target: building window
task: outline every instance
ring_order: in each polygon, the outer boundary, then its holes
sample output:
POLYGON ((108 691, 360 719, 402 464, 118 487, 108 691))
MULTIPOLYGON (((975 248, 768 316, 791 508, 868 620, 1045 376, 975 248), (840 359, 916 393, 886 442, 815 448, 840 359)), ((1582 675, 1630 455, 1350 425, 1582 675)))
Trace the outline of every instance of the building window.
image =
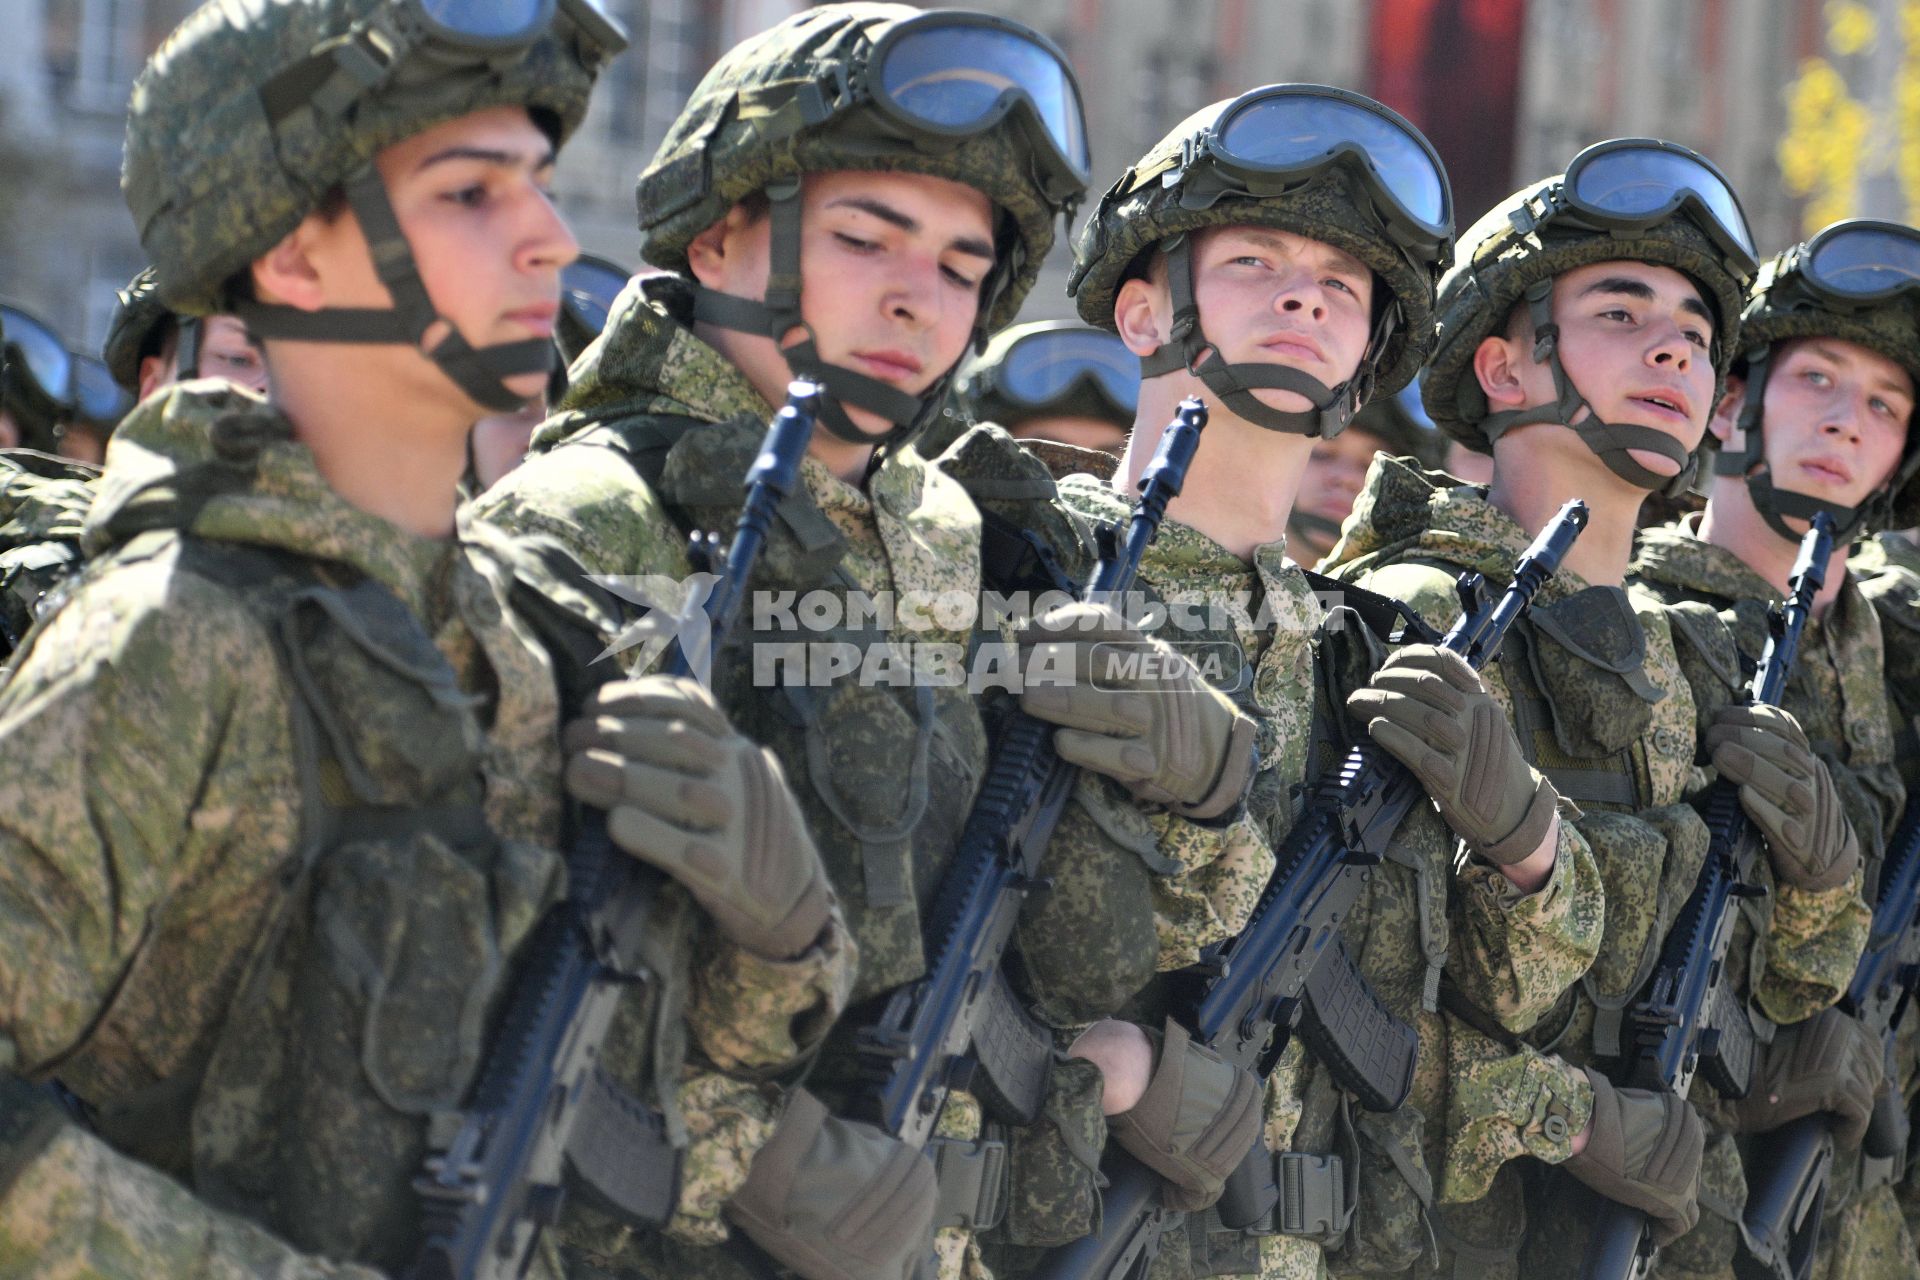
POLYGON ((145 0, 48 0, 46 15, 46 67, 56 98, 72 109, 91 112, 116 113, 124 112, 133 80, 145 59, 145 0))

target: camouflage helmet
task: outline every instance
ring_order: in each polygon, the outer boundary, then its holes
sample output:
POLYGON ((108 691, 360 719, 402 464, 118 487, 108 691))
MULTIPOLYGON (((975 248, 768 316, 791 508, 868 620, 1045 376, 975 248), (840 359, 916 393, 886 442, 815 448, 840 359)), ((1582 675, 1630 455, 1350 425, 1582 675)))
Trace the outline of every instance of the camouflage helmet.
MULTIPOLYGON (((437 319, 372 163, 379 150, 437 125, 492 106, 525 106, 558 145, 579 125, 599 67, 625 44, 624 35, 587 0, 524 0, 525 29, 503 38, 494 25, 506 6, 403 0, 254 0, 245 4, 203 4, 170 35, 136 80, 129 109, 122 187, 153 269, 155 297, 183 316, 238 311, 261 336, 416 344, 437 319), (335 189, 343 189, 360 219, 395 304, 393 311, 304 313, 228 299, 225 283, 276 244, 335 189)), ((518 400, 498 385, 497 347, 476 353, 462 342, 430 353, 457 383, 489 407, 504 408, 518 400)), ((542 342, 540 371, 551 363, 551 344, 542 342)), ((532 345, 508 363, 526 364, 532 345)))
POLYGON ((659 267, 685 273, 689 243, 746 197, 794 182, 807 173, 846 170, 898 171, 944 178, 984 192, 1005 218, 997 263, 983 288, 980 327, 983 334, 1012 322, 1054 242, 1056 222, 1076 210, 1086 185, 1085 139, 1073 71, 1051 41, 1018 23, 985 15, 861 1, 810 8, 735 46, 704 77, 636 184, 643 259, 659 267), (980 131, 939 133, 905 123, 886 109, 878 62, 898 43, 942 23, 1032 43, 1036 63, 1050 54, 1063 76, 1058 91, 1072 96, 1059 110, 1073 156, 1061 155, 1032 111, 1015 111, 1004 93, 998 120, 980 131))
POLYGON ((1068 321, 1041 321, 1012 325, 996 334, 960 375, 955 395, 971 419, 1012 428, 1032 418, 1044 416, 1081 416, 1111 422, 1124 429, 1132 428, 1138 397, 1137 359, 1113 334, 1068 321))
POLYGON ((1855 344, 1895 362, 1920 386, 1920 230, 1900 224, 1855 218, 1835 223, 1763 264, 1752 286, 1742 319, 1739 352, 1733 368, 1746 382, 1740 418, 1744 447, 1738 454, 1721 448, 1715 456, 1715 474, 1745 476, 1757 510, 1778 534, 1796 543, 1802 535, 1784 522, 1824 511, 1835 520, 1835 542, 1843 545, 1868 532, 1920 525, 1920 442, 1910 425, 1900 463, 1885 489, 1853 509, 1775 487, 1764 457, 1764 391, 1772 356, 1779 343, 1799 338, 1829 338, 1855 344))
MULTIPOLYGON (((1524 421, 1567 422, 1584 402, 1562 369, 1549 305, 1553 281, 1568 271, 1603 261, 1630 260, 1672 267, 1692 280, 1716 315, 1716 329, 1711 351, 1718 397, 1737 347, 1744 290, 1754 270, 1750 235, 1730 187, 1711 163, 1686 148, 1656 139, 1618 139, 1586 149, 1567 167, 1570 174, 1584 174, 1583 161, 1615 154, 1657 156, 1686 167, 1703 184, 1716 180, 1726 196, 1707 214, 1689 192, 1653 215, 1621 220, 1573 205, 1565 173, 1525 188, 1493 207, 1462 235, 1455 260, 1439 284, 1436 345, 1422 380, 1422 400, 1429 416, 1446 435, 1479 452, 1489 452, 1496 436, 1524 421), (1551 364, 1560 394, 1557 404, 1503 414, 1493 414, 1471 366, 1480 343, 1503 330, 1516 306, 1529 305, 1539 335, 1534 358, 1551 364)), ((1667 436, 1650 428, 1605 424, 1590 415, 1576 430, 1616 473, 1644 487, 1678 493, 1690 484, 1699 464, 1667 436), (1683 465, 1679 476, 1668 479, 1639 466, 1625 453, 1631 447, 1665 453, 1683 465)))
POLYGON ((747 196, 763 194, 769 209, 769 275, 763 298, 750 300, 693 283, 695 321, 776 340, 791 374, 824 386, 817 422, 841 440, 889 447, 926 429, 945 404, 958 361, 918 395, 824 359, 802 313, 801 182, 806 173, 848 170, 923 174, 975 187, 996 206, 995 261, 981 283, 973 342, 1013 316, 1054 240, 1054 221, 1078 204, 1087 173, 1085 128, 1077 82, 1062 53, 1047 38, 1012 20, 955 10, 920 11, 900 4, 852 3, 824 6, 799 14, 734 48, 710 71, 637 184, 644 258, 668 270, 685 271, 689 243, 747 196), (868 433, 850 418, 845 406, 859 407, 890 425, 868 433), (800 342, 783 341, 797 327, 805 334, 800 342))
POLYGON ((1146 377, 1190 366, 1204 378, 1208 369, 1244 370, 1243 386, 1274 386, 1298 391, 1318 407, 1312 414, 1284 414, 1224 385, 1214 388, 1240 415, 1280 430, 1335 434, 1367 398, 1395 391, 1411 380, 1426 356, 1435 282, 1451 250, 1452 208, 1446 174, 1430 144, 1409 122, 1372 99, 1325 85, 1271 85, 1204 108, 1176 126, 1108 191, 1078 237, 1069 289, 1085 322, 1112 330, 1117 293, 1155 248, 1169 253, 1170 285, 1180 290, 1178 259, 1187 253, 1188 234, 1213 226, 1272 226, 1331 245, 1368 266, 1377 281, 1375 334, 1358 373, 1341 388, 1329 389, 1295 369, 1260 365, 1191 364, 1205 346, 1196 310, 1181 339, 1142 361, 1146 377), (1243 119, 1259 123, 1261 140, 1311 138, 1313 144, 1284 167, 1255 173, 1233 162, 1234 126, 1243 119), (1336 122, 1274 128, 1259 113, 1275 110, 1336 115, 1336 122), (1409 215, 1401 200, 1408 185, 1417 187, 1419 215, 1409 215))
MULTIPOLYGON (((154 268, 148 267, 135 276, 128 286, 117 293, 117 304, 102 351, 102 356, 115 382, 130 394, 138 395, 141 363, 146 357, 158 355, 167 339, 183 319, 158 300, 154 268)), ((183 376, 193 375, 183 367, 183 376)))

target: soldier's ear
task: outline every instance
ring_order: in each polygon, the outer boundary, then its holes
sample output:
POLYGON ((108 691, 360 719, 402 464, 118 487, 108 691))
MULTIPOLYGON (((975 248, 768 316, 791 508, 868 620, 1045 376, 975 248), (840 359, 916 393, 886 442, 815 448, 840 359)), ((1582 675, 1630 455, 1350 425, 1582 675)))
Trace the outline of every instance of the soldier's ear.
POLYGON ((743 202, 732 207, 726 216, 697 234, 687 246, 687 254, 690 272, 699 283, 722 292, 734 292, 739 290, 728 286, 738 285, 747 256, 747 237, 756 234, 763 237, 770 235, 768 230, 758 230, 766 221, 764 213, 756 213, 756 207, 743 202))
POLYGON ((1119 337, 1136 356, 1150 355, 1166 342, 1171 331, 1170 308, 1166 289, 1141 276, 1124 281, 1115 297, 1114 318, 1119 337))
MULTIPOLYGON (((308 311, 319 311, 328 303, 321 261, 328 251, 322 240, 341 233, 341 221, 327 221, 320 213, 310 213, 267 252, 254 261, 251 268, 254 296, 262 303, 285 305, 308 311)), ((361 252, 367 252, 361 236, 361 252)), ((358 236, 356 220, 353 235, 358 236)))
POLYGON ((1744 406, 1744 379, 1738 375, 1729 374, 1726 379, 1726 390, 1716 406, 1708 424, 1708 429, 1723 449, 1727 447, 1739 431, 1738 422, 1744 406))
POLYGON ((1531 362, 1530 342, 1526 348, 1512 339, 1498 334, 1485 338, 1475 350, 1472 364, 1474 373, 1492 412, 1523 407, 1527 402, 1527 393, 1522 377, 1520 360, 1531 362))

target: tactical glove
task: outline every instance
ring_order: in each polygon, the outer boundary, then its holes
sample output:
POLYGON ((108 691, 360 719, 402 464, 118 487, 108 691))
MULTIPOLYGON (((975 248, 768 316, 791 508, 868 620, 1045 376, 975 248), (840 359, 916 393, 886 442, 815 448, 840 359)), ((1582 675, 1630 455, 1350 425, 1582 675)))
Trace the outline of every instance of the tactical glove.
POLYGON ((923 1258, 930 1257, 937 1190, 933 1165, 924 1155, 871 1125, 835 1118, 805 1088, 795 1088, 771 1140, 754 1155, 747 1180, 728 1202, 726 1213, 763 1251, 809 1280, 909 1280, 923 1258))
POLYGON ((1705 744, 1720 774, 1739 784, 1742 808, 1763 833, 1773 871, 1780 882, 1813 891, 1832 889, 1846 883, 1859 863, 1857 840, 1826 765, 1813 754, 1804 732, 1790 713, 1772 705, 1726 706, 1716 715, 1705 735, 1705 744))
POLYGON ((1835 1140, 1844 1147, 1857 1146, 1865 1135, 1884 1076, 1882 1044, 1860 1021, 1830 1007, 1804 1021, 1779 1028, 1771 1045, 1763 1046, 1748 1095, 1734 1105, 1740 1132, 1768 1132, 1809 1114, 1825 1112, 1835 1116, 1835 1140))
POLYGON ((567 789, 576 799, 607 811, 609 835, 618 846, 683 883, 727 936, 754 953, 776 961, 797 957, 814 944, 829 918, 834 895, 803 818, 774 757, 734 731, 708 693, 692 680, 656 675, 611 683, 596 692, 564 735, 567 789))
POLYGON ((1376 743, 1414 772, 1452 830, 1489 861, 1507 866, 1521 861, 1537 849, 1550 829, 1558 799, 1551 784, 1527 763, 1505 712, 1476 672, 1459 655, 1434 645, 1408 645, 1391 654, 1368 685, 1348 696, 1347 710, 1362 722, 1376 743))
POLYGON ((1168 1207, 1191 1213, 1205 1208, 1220 1198, 1226 1179, 1261 1137, 1261 1081, 1249 1072, 1229 1064, 1212 1051, 1193 1043, 1185 1029, 1169 1018, 1146 1090, 1134 1107, 1108 1119, 1109 1131, 1122 1147, 1169 1182, 1162 1195, 1168 1207))
POLYGON ((1648 1214, 1657 1244, 1665 1245, 1692 1229, 1699 1219, 1698 1193, 1706 1130, 1697 1112, 1686 1100, 1664 1092, 1615 1087, 1604 1075, 1586 1069, 1595 1096, 1586 1148, 1562 1163, 1568 1173, 1606 1198, 1648 1214))
POLYGON ((1174 651, 1142 634, 1109 606, 1083 602, 1064 605, 1037 617, 1021 635, 1023 670, 1042 679, 1057 678, 1064 684, 1026 683, 1020 703, 1028 713, 1061 726, 1055 735, 1056 750, 1064 760, 1121 781, 1139 799, 1166 806, 1184 817, 1207 821, 1232 813, 1242 801, 1255 771, 1254 724, 1174 651))

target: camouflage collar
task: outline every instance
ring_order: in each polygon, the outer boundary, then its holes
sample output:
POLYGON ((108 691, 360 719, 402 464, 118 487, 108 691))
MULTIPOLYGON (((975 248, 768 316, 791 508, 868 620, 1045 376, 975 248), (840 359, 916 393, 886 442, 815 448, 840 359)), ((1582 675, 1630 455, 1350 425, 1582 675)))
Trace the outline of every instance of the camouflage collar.
POLYGON ((716 423, 743 416, 766 421, 773 409, 733 363, 691 331, 691 286, 684 277, 668 274, 635 279, 617 298, 605 330, 582 354, 566 398, 558 411, 535 431, 531 447, 541 451, 602 421, 629 416, 672 415, 716 423))
MULTIPOLYGON (((1707 598, 1718 607, 1746 600, 1778 602, 1780 592, 1734 553, 1699 536, 1700 513, 1690 513, 1676 522, 1641 532, 1629 576, 1653 584, 1669 587, 1692 598, 1707 598)), ((1862 624, 1863 611, 1869 612, 1856 573, 1848 572, 1828 612, 1822 618, 1809 620, 1808 633, 1843 637, 1853 635, 1862 624)))
POLYGON ((147 529, 175 529, 207 539, 253 545, 343 564, 391 588, 419 616, 431 616, 429 591, 446 562, 452 542, 416 536, 347 502, 321 476, 310 449, 294 440, 292 424, 266 401, 223 382, 189 382, 147 400, 126 419, 112 441, 98 496, 87 517, 83 538, 88 555, 97 555, 147 529))

